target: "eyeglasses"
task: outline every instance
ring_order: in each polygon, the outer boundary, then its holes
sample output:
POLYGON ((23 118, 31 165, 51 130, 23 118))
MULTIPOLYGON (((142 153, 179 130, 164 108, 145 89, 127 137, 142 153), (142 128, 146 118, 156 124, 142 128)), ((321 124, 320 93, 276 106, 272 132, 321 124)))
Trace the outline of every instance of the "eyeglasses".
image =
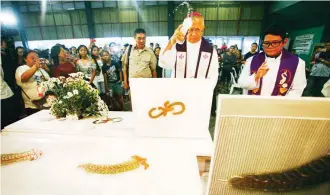
POLYGON ((284 40, 277 40, 279 41, 275 41, 267 42, 269 41, 263 42, 262 46, 263 44, 263 47, 268 48, 271 46, 274 48, 278 47, 279 46, 280 46, 283 41, 284 40))
POLYGON ((188 31, 188 33, 192 33, 195 32, 197 34, 201 33, 203 31, 201 29, 195 28, 190 28, 188 31))

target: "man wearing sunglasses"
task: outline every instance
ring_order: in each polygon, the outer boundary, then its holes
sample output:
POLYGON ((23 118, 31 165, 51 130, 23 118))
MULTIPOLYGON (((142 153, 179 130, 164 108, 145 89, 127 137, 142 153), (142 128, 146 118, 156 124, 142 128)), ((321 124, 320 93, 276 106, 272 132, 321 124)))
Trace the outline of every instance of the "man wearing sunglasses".
POLYGON ((248 59, 247 60, 238 82, 244 90, 243 90, 245 94, 251 95, 274 96, 292 96, 299 97, 301 96, 306 85, 305 68, 305 62, 298 57, 288 52, 284 48, 288 40, 286 37, 286 32, 284 29, 274 26, 266 30, 262 46, 264 52, 258 54, 248 59))
POLYGON ((208 41, 203 37, 203 33, 205 29, 203 16, 197 12, 192 12, 187 17, 192 19, 192 25, 188 29, 187 33, 183 34, 181 31, 182 25, 177 28, 164 51, 160 55, 160 61, 159 65, 166 69, 171 69, 172 73, 171 78, 205 78, 212 79, 215 87, 217 83, 218 79, 218 56, 216 51, 208 41), (183 44, 177 43, 178 42, 183 42, 183 44))

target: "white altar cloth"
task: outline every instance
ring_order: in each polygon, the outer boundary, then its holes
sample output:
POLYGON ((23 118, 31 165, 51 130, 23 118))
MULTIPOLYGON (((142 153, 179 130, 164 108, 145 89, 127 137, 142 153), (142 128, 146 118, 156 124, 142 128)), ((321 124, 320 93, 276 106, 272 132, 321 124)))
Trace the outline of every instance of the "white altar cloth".
POLYGON ((50 115, 48 110, 42 110, 32 115, 14 123, 5 127, 5 131, 16 132, 44 133, 75 134, 84 134, 92 132, 97 128, 99 130, 111 130, 109 135, 112 135, 118 137, 131 135, 133 130, 133 126, 132 122, 133 118, 133 114, 130 112, 111 112, 110 118, 119 117, 123 119, 121 122, 117 123, 97 124, 92 123, 97 119, 96 117, 88 118, 80 120, 75 120, 57 119, 54 116, 50 115))
MULTIPOLYGON (((80 120, 66 120, 62 121, 49 114, 49 111, 43 110, 21 120, 8 126, 1 133, 8 136, 17 134, 32 137, 32 138, 41 135, 47 135, 51 137, 55 137, 60 138, 64 135, 70 136, 81 136, 90 138, 93 137, 112 137, 125 138, 142 137, 135 133, 133 125, 134 116, 132 112, 111 112, 110 117, 119 117, 123 118, 123 121, 116 123, 94 124, 92 122, 97 119, 93 118, 89 118, 80 120)), ((173 138, 165 137, 149 137, 149 139, 164 140, 169 140, 179 147, 180 147, 193 152, 197 156, 211 156, 214 148, 211 137, 209 133, 207 138, 173 138)))
POLYGON ((37 148, 43 151, 43 156, 38 160, 19 163, 1 167, 1 172, 2 176, 1 180, 1 195, 71 195, 75 194, 84 195, 180 195, 186 194, 193 195, 201 195, 201 185, 196 157, 192 153, 188 152, 170 139, 131 138, 97 137, 93 137, 62 135, 57 138, 44 134, 40 134, 34 138, 32 136, 26 137, 26 135, 13 134, 10 136, 1 136, 2 153, 20 152, 33 148, 37 148), (114 164, 129 160, 131 155, 139 155, 148 159, 150 165, 149 169, 145 170, 141 167, 139 169, 116 175, 102 175, 87 173, 80 168, 76 168, 83 163, 95 163, 114 164))

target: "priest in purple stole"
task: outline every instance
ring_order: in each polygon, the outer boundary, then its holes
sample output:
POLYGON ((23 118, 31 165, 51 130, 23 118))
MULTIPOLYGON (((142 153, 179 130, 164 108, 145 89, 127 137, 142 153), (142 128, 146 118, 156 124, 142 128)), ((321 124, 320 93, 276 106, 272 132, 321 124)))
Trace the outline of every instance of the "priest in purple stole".
POLYGON ((218 79, 218 70, 219 66, 218 61, 218 56, 216 51, 208 41, 203 37, 203 33, 205 29, 203 16, 197 12, 191 12, 188 16, 192 21, 192 25, 188 27, 181 25, 177 28, 169 42, 167 46, 161 53, 159 59, 159 65, 164 68, 172 70, 171 78, 203 78, 212 79, 215 87, 217 83, 218 79), (182 28, 187 28, 188 30, 186 34, 182 33, 182 28))
POLYGON ((288 40, 286 37, 286 31, 279 27, 274 27, 269 28, 265 33, 262 45, 264 52, 258 54, 248 59, 245 64, 242 72, 238 81, 238 83, 244 90, 246 94, 251 95, 274 96, 288 96, 301 97, 306 85, 305 66, 305 62, 298 57, 285 50, 284 47, 288 40))

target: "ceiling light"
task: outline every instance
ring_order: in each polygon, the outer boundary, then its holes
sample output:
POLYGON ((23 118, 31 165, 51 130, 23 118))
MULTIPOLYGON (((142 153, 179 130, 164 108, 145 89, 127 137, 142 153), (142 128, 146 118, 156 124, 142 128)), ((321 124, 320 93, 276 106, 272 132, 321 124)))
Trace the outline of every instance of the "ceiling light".
POLYGON ((12 13, 14 12, 8 11, 2 11, 0 14, 0 20, 2 24, 6 25, 13 26, 17 24, 17 20, 14 14, 12 13))

